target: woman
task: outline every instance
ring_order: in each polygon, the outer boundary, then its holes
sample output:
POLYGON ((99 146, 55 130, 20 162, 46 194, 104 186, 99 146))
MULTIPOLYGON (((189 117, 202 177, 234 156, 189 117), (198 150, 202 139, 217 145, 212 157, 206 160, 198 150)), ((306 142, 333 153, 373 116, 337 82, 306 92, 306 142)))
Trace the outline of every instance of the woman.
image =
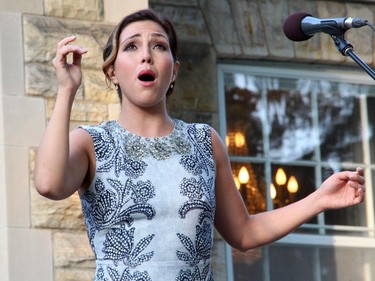
POLYGON ((345 207, 360 203, 364 200, 364 174, 362 168, 352 172, 346 171, 332 175, 313 193, 298 202, 276 210, 253 215, 249 215, 235 186, 225 146, 214 129, 205 124, 189 124, 169 117, 166 107, 167 97, 172 93, 180 65, 177 59, 177 39, 173 26, 169 21, 150 10, 142 10, 125 17, 113 31, 103 52, 103 70, 108 80, 115 85, 121 101, 121 111, 118 120, 106 122, 98 126, 80 126, 69 133, 69 118, 75 94, 81 82, 81 58, 88 50, 73 44, 75 37, 67 37, 57 44, 57 55, 53 61, 59 85, 55 107, 38 152, 35 173, 36 186, 39 193, 54 200, 64 199, 79 191, 90 242, 97 259, 96 280, 213 280, 210 261, 214 226, 231 246, 244 251, 270 243, 286 235, 302 224, 324 210, 345 207), (66 56, 73 53, 73 63, 67 63, 66 56))

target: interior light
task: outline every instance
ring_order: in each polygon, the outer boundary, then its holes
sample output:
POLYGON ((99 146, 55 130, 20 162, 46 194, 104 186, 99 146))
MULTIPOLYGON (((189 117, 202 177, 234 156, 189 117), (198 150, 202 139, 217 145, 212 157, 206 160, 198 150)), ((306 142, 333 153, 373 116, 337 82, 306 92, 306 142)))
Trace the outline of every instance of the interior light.
POLYGON ((298 183, 295 177, 293 176, 291 176, 288 181, 287 188, 290 193, 295 193, 297 192, 299 187, 298 184, 298 183))
POLYGON ((276 197, 277 195, 277 193, 276 189, 274 185, 274 184, 271 183, 270 188, 270 195, 273 201, 276 197))
POLYGON ((248 183, 250 178, 249 175, 247 168, 244 166, 242 166, 239 172, 238 177, 239 181, 241 184, 245 184, 248 183))
POLYGON ((281 168, 279 168, 276 173, 276 177, 275 178, 276 184, 280 186, 285 184, 287 180, 286 175, 283 169, 281 168))

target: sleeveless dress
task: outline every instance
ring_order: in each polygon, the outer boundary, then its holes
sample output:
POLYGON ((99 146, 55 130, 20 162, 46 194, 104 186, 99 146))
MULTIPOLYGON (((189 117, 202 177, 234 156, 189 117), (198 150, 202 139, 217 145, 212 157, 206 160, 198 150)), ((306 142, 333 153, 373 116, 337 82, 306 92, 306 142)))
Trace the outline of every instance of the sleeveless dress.
POLYGON ((210 127, 203 124, 189 124, 174 118, 174 130, 166 137, 148 138, 138 136, 126 130, 116 121, 105 122, 97 126, 79 126, 91 135, 95 149, 96 163, 96 174, 88 190, 80 196, 81 203, 90 243, 96 258, 96 269, 94 281, 154 280, 158 281, 181 280, 213 280, 211 265, 211 252, 213 243, 215 204, 215 191, 214 187, 215 173, 210 127))

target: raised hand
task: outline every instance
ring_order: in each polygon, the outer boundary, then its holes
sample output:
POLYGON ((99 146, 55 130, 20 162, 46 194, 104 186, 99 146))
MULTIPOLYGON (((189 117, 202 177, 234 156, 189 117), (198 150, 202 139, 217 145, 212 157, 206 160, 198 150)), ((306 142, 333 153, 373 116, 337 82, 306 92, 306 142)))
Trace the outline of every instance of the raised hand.
POLYGON ((60 91, 66 91, 75 94, 80 85, 82 80, 81 61, 82 55, 86 53, 87 49, 77 45, 71 44, 70 43, 76 40, 76 36, 71 36, 63 39, 57 45, 56 55, 54 59, 53 58, 53 63, 57 77, 60 91), (72 54, 72 61, 69 63, 67 58, 70 53, 72 54))
POLYGON ((324 181, 320 188, 316 191, 321 195, 323 209, 332 209, 341 208, 357 204, 363 202, 365 193, 365 185, 364 172, 362 168, 357 168, 355 172, 345 171, 338 173, 334 174, 324 181))

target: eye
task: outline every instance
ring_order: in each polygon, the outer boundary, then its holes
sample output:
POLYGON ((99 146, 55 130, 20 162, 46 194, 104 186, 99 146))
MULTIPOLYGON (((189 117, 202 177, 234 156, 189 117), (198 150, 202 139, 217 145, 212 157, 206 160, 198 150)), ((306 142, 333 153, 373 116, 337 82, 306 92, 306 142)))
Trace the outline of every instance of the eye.
POLYGON ((138 49, 137 48, 135 44, 134 43, 130 43, 126 45, 124 49, 126 51, 130 51, 138 49))
POLYGON ((155 49, 162 50, 164 51, 168 49, 165 44, 161 43, 156 43, 153 48, 155 49))

